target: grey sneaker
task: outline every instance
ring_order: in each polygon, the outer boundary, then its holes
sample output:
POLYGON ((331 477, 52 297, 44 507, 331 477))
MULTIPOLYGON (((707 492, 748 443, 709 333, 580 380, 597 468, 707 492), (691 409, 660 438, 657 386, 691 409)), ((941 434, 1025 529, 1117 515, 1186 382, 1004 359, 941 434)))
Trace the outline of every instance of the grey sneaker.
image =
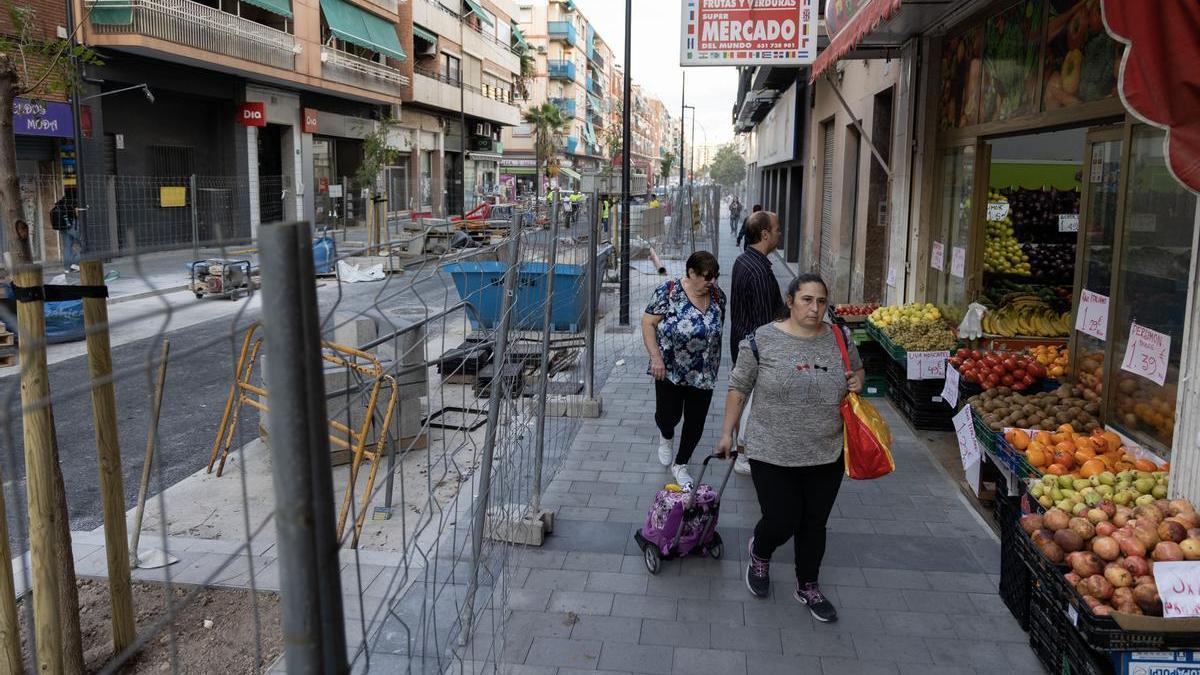
POLYGON ((693 486, 693 480, 688 470, 686 465, 674 464, 671 468, 671 472, 677 485, 678 485, 686 491, 690 491, 693 486))
POLYGON ((832 603, 824 596, 816 582, 808 582, 797 586, 794 596, 798 601, 808 606, 813 617, 819 621, 828 623, 837 621, 837 612, 832 603))
POLYGON ((769 559, 762 559, 754 554, 754 540, 752 536, 749 545, 749 562, 745 578, 747 587, 754 596, 764 598, 768 596, 770 584, 769 571, 769 559))
POLYGON ((734 472, 740 475, 751 475, 751 468, 748 457, 745 454, 739 453, 735 461, 734 472))
POLYGON ((673 446, 673 439, 667 439, 660 436, 657 452, 658 461, 665 466, 671 466, 675 453, 673 446))

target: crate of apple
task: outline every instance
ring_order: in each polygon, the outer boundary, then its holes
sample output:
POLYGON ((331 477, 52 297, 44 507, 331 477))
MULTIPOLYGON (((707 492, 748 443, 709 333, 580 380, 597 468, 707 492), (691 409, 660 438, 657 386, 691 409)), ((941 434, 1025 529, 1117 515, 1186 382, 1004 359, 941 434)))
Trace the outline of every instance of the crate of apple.
POLYGON ((1019 353, 989 352, 960 348, 948 361, 959 372, 964 382, 977 385, 983 390, 987 390, 1002 386, 1008 387, 1015 391, 1024 391, 1029 389, 1046 376, 1046 369, 1033 358, 1019 353))
POLYGON ((845 318, 862 317, 866 317, 879 308, 879 304, 869 303, 864 304, 839 304, 835 306, 834 311, 835 315, 845 318))

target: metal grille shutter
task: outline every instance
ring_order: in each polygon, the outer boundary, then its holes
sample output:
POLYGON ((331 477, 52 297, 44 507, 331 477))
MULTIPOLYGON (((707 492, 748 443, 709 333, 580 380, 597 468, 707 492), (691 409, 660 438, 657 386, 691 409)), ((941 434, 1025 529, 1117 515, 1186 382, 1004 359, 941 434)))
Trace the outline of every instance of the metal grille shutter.
POLYGON ((834 259, 832 223, 833 215, 834 131, 832 122, 822 123, 823 143, 822 168, 822 195, 820 219, 820 244, 819 259, 820 273, 830 285, 834 282, 834 259))

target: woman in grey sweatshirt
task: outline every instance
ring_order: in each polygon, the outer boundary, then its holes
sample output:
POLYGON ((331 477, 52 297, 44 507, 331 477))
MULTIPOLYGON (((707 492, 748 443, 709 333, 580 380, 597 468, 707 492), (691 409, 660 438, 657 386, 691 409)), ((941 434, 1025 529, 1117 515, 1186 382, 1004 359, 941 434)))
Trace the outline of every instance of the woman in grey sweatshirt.
POLYGON ((716 453, 724 456, 730 452, 744 404, 752 391, 755 402, 749 416, 745 446, 762 515, 750 541, 750 561, 746 574, 747 585, 754 596, 765 597, 769 590, 769 561, 775 549, 792 538, 795 550, 797 588, 793 597, 808 606, 815 619, 828 622, 837 620, 836 610, 819 589, 818 575, 825 548, 825 527, 843 477, 843 425, 839 406, 848 391, 860 392, 865 377, 861 361, 852 341, 846 340, 850 367, 846 367, 832 327, 823 322, 828 302, 828 289, 819 275, 807 274, 794 278, 784 297, 790 314, 786 319, 762 326, 741 344, 738 360, 732 372, 725 407, 723 432, 716 453))

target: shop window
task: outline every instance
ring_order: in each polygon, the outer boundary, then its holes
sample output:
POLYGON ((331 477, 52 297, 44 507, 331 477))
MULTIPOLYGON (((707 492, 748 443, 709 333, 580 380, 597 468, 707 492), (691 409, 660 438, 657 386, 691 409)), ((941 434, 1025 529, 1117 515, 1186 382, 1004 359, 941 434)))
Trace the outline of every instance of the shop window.
POLYGON ((952 149, 943 155, 940 172, 942 194, 938 220, 931 239, 926 297, 928 301, 936 303, 953 323, 957 324, 963 314, 968 298, 965 270, 959 270, 954 263, 954 249, 962 249, 964 258, 970 249, 971 213, 971 198, 974 182, 976 151, 974 145, 952 149))
POLYGON ((421 151, 420 158, 420 181, 419 185, 421 209, 428 209, 432 204, 432 194, 433 190, 432 173, 432 151, 421 151))
POLYGON ((1106 421, 1167 459, 1173 438, 1180 362, 1186 316, 1189 272, 1198 199, 1175 180, 1164 162, 1163 131, 1142 125, 1134 130, 1130 147, 1126 195, 1115 284, 1117 295, 1110 323, 1110 357, 1106 421), (1153 353, 1125 354, 1135 326, 1166 336, 1167 346, 1157 358, 1153 353))
POLYGON ((150 176, 159 177, 178 177, 189 176, 193 174, 193 147, 187 146, 147 145, 147 168, 150 176))
POLYGON ((385 168, 385 173, 387 190, 388 210, 392 212, 410 210, 407 155, 400 155, 397 159, 399 164, 385 168))

